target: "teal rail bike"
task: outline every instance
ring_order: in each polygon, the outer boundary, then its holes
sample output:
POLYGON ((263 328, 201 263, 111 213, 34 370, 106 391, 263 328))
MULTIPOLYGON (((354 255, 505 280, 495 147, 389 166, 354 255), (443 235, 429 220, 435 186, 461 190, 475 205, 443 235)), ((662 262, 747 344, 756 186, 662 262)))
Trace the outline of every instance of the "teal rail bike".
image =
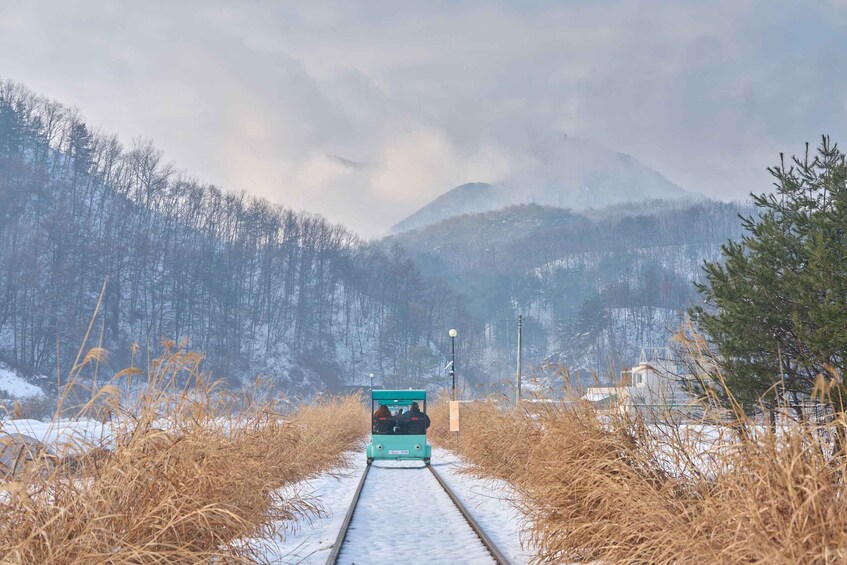
POLYGON ((367 462, 369 466, 374 460, 421 460, 428 466, 431 459, 431 447, 426 440, 426 432, 430 422, 426 412, 426 390, 372 390, 371 395, 372 431, 371 440, 367 447, 367 462))

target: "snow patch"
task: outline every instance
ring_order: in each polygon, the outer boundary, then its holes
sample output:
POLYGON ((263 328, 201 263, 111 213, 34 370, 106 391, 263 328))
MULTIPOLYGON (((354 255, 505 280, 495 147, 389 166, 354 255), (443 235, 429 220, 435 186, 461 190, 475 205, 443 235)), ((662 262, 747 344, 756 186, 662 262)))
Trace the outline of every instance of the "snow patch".
POLYGON ((32 384, 19 375, 16 371, 4 364, 0 364, 0 390, 6 391, 14 398, 23 398, 44 397, 45 395, 42 389, 37 386, 32 384))
POLYGON ((57 420, 46 422, 29 419, 5 420, 0 428, 5 433, 18 433, 34 438, 52 449, 55 453, 61 457, 81 454, 93 448, 111 448, 114 435, 111 426, 91 419, 79 419, 57 420))

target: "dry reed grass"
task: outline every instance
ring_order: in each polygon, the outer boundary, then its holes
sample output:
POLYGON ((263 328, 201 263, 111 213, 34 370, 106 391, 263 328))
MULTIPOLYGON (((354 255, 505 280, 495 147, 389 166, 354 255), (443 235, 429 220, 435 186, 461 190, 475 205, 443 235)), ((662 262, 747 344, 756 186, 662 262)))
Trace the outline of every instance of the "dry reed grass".
MULTIPOLYGON (((313 501, 280 497, 279 487, 344 463, 344 454, 368 433, 368 416, 361 401, 355 398, 327 399, 284 413, 274 402, 243 402, 207 383, 200 372, 201 356, 169 342, 163 355, 152 363, 142 392, 128 405, 119 400, 127 379, 142 378, 137 369, 122 370, 109 384, 99 387, 76 413, 111 422, 111 437, 105 450, 94 438, 81 439, 70 451, 79 454, 58 465, 53 455, 32 453, 23 471, 0 483, 0 555, 5 563, 188 563, 211 561, 261 561, 257 539, 275 535, 288 519, 319 510, 313 501)), ((86 365, 102 360, 103 352, 94 352, 77 361, 76 374, 86 365)), ((68 413, 67 398, 56 414, 68 413)))
MULTIPOLYGON (((847 559, 847 459, 837 438, 844 437, 847 426, 843 415, 821 425, 782 418, 774 429, 735 410, 732 420, 721 424, 680 423, 669 413, 649 420, 631 412, 598 414, 588 403, 556 404, 525 404, 519 409, 492 400, 462 405, 460 442, 449 432, 446 402, 434 403, 432 410, 432 442, 458 451, 472 465, 471 473, 508 480, 516 487, 527 522, 525 537, 538 548, 536 562, 669 563, 843 563, 847 559)), ((840 379, 820 377, 819 395, 827 396, 829 387, 840 386, 840 379)))

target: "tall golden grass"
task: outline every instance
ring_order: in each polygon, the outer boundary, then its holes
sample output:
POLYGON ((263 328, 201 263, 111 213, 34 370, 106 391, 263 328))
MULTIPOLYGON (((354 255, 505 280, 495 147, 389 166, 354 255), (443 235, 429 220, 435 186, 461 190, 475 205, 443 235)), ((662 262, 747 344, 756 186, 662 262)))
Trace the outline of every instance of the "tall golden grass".
MULTIPOLYGON (((111 422, 111 438, 104 447, 96 438, 80 439, 64 452, 76 454, 62 459, 47 453, 29 453, 31 460, 20 472, 0 482, 0 555, 5 563, 190 563, 208 561, 254 562, 263 559, 254 540, 274 535, 292 518, 319 510, 315 501, 280 496, 280 487, 344 463, 344 452, 356 446, 368 431, 368 414, 360 400, 352 397, 321 400, 292 410, 272 401, 258 402, 236 397, 206 382, 200 370, 201 356, 169 342, 162 356, 151 363, 146 376, 133 367, 120 373, 75 410, 77 415, 111 422), (127 379, 145 379, 143 391, 130 402, 120 401, 127 379)), ((102 359, 103 351, 91 351, 75 365, 75 370, 102 359)), ((70 394, 56 412, 67 415, 70 394)))
MULTIPOLYGON (((629 411, 600 413, 587 403, 526 403, 517 408, 492 400, 462 405, 460 443, 449 431, 446 402, 437 403, 431 408, 433 442, 458 451, 472 466, 470 472, 506 480, 515 485, 527 522, 525 538, 538 548, 536 562, 671 563, 841 563, 847 561, 847 459, 838 440, 847 428, 843 413, 822 424, 781 418, 774 428, 736 409, 722 423, 681 422, 670 413, 648 419, 629 411)), ((825 397, 829 388, 840 385, 840 379, 821 377, 818 393, 825 397)))

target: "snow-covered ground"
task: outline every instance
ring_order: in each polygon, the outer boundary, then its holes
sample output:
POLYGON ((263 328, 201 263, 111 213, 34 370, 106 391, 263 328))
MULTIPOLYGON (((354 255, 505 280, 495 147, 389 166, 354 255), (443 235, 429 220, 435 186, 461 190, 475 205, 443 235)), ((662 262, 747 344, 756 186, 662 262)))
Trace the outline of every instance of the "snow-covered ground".
POLYGON ((313 479, 307 480, 283 489, 283 494, 296 494, 320 505, 322 512, 321 516, 308 518, 295 523, 282 524, 286 529, 284 535, 268 540, 250 540, 261 547, 266 560, 270 563, 295 564, 325 564, 337 536, 365 465, 364 458, 355 453, 350 456, 348 467, 324 473, 313 479))
MULTIPOLYGON (((364 564, 392 560, 428 563, 492 563, 491 557, 430 473, 418 462, 376 462, 366 482, 339 562, 364 564)), ((325 474, 296 486, 301 493, 312 495, 323 507, 325 516, 296 524, 297 529, 275 539, 262 542, 268 562, 295 564, 325 563, 340 528, 365 464, 364 457, 358 453, 351 455, 350 467, 325 474)), ((459 474, 460 460, 448 450, 434 449, 433 466, 456 493, 499 549, 515 564, 527 563, 532 555, 531 549, 522 549, 519 536, 521 515, 509 502, 514 496, 512 489, 501 481, 483 480, 459 474)))
POLYGON ((7 391, 13 398, 20 398, 43 397, 44 394, 41 388, 28 382, 5 364, 0 364, 0 390, 7 391))
POLYGON ((104 425, 98 421, 89 419, 58 420, 49 422, 27 419, 5 420, 0 423, 0 435, 18 433, 31 437, 45 444, 59 456, 77 454, 95 447, 110 448, 112 440, 112 433, 110 425, 104 425))
POLYGON ((524 564, 530 561, 535 552, 531 546, 521 547, 520 532, 524 518, 514 505, 517 495, 509 483, 495 479, 482 479, 458 473, 463 466, 461 459, 455 454, 445 449, 433 448, 433 465, 445 481, 456 494, 502 553, 514 564, 524 564))
POLYGON ((421 462, 375 461, 366 481, 345 542, 338 560, 341 564, 377 563, 387 556, 418 556, 422 562, 450 564, 456 563, 493 564, 493 558, 435 479, 421 462))

